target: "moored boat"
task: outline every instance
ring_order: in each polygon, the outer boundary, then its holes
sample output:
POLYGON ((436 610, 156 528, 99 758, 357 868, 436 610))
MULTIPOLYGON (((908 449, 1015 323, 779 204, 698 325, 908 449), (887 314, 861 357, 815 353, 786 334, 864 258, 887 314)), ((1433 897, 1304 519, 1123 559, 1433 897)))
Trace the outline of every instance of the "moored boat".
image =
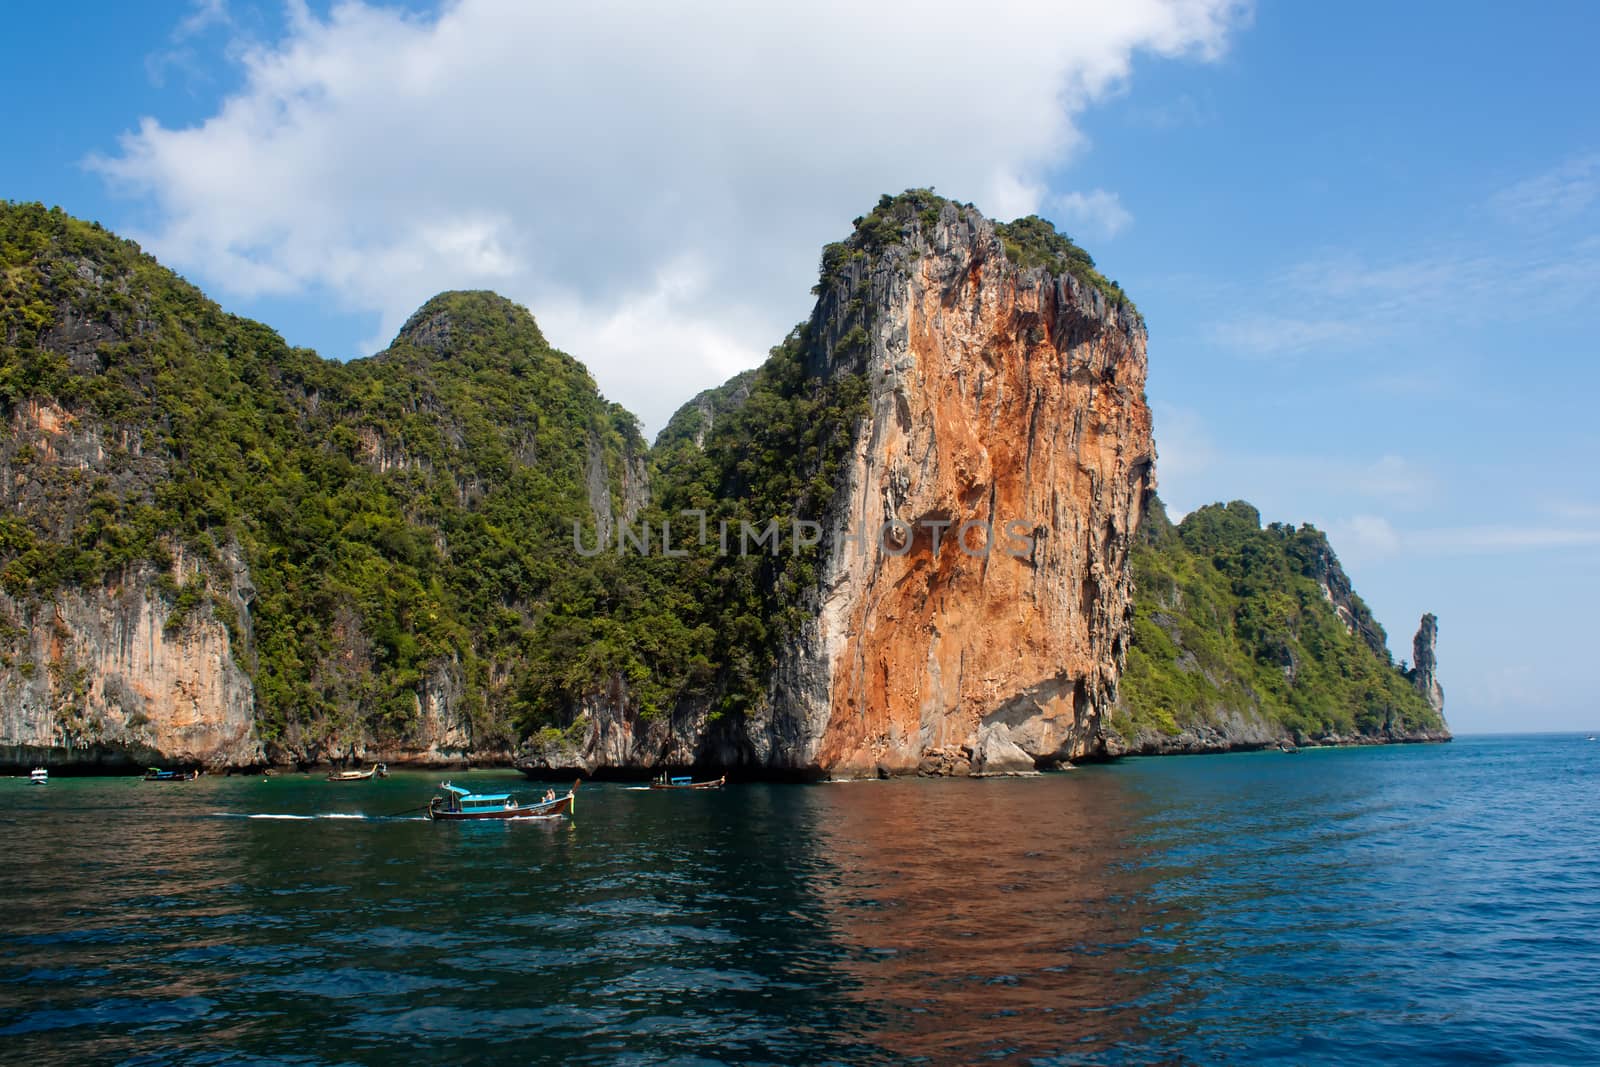
POLYGON ((666 790, 671 789, 715 789, 723 787, 726 783, 725 775, 714 780, 694 781, 690 776, 676 776, 670 777, 664 774, 660 778, 652 781, 650 788, 666 790))
POLYGON ((365 771, 338 771, 330 772, 325 779, 330 782, 344 782, 370 780, 375 777, 380 778, 387 778, 387 772, 386 765, 382 763, 374 763, 370 769, 365 771))
POLYGON ((32 769, 30 776, 30 780, 31 784, 40 785, 47 785, 49 778, 47 769, 41 767, 32 769))
POLYGON ((529 804, 521 803, 512 793, 480 794, 444 781, 440 788, 446 792, 431 799, 428 809, 429 818, 438 821, 498 820, 550 818, 573 814, 577 782, 562 796, 548 795, 541 801, 529 804))
POLYGON ((197 779, 199 775, 199 769, 184 771, 166 770, 154 767, 149 767, 143 777, 144 781, 172 782, 177 781, 191 781, 197 779))

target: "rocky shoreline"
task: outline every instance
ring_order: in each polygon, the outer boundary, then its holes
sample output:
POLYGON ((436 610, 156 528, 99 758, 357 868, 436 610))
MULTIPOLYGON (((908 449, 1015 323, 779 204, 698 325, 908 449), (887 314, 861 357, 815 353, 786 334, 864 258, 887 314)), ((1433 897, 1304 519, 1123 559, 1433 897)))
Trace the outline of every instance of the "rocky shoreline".
POLYGON ((1146 735, 1130 743, 1117 738, 1115 744, 1109 742, 1102 760, 1109 761, 1129 757, 1204 755, 1257 751, 1288 747, 1301 749, 1316 748, 1364 747, 1387 745, 1450 743, 1454 737, 1447 731, 1422 731, 1375 735, 1325 735, 1321 737, 1297 737, 1290 735, 1262 740, 1231 738, 1219 732, 1206 734, 1187 731, 1174 737, 1153 737, 1146 735))
MULTIPOLYGON (((1327 735, 1320 737, 1236 738, 1217 731, 1202 733, 1186 731, 1174 737, 1143 736, 1131 742, 1111 737, 1102 751, 1087 753, 1074 760, 1041 767, 1019 750, 1009 753, 1000 739, 981 738, 975 746, 950 746, 929 752, 913 771, 897 771, 883 765, 870 774, 834 776, 822 772, 770 771, 752 767, 730 771, 733 780, 773 782, 806 782, 905 777, 1033 777, 1048 771, 1066 771, 1079 764, 1108 763, 1131 757, 1208 755, 1269 750, 1286 746, 1302 749, 1450 743, 1454 738, 1446 730, 1374 735, 1327 735)), ((600 781, 645 781, 665 771, 719 770, 692 765, 571 767, 540 763, 503 753, 482 758, 442 755, 425 757, 368 755, 353 759, 215 765, 183 753, 175 757, 151 750, 73 749, 10 745, 0 747, 0 777, 26 776, 32 767, 43 766, 60 777, 118 777, 142 773, 149 766, 180 768, 197 767, 214 776, 321 774, 384 763, 390 770, 443 771, 514 769, 539 780, 559 780, 577 776, 600 781)))

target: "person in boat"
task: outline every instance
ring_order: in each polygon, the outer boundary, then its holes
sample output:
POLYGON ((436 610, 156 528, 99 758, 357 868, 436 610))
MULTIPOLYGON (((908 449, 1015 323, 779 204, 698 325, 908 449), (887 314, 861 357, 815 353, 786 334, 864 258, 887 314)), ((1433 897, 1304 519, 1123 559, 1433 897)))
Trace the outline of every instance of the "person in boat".
POLYGON ((553 801, 556 797, 555 791, 552 789, 547 789, 546 793, 543 798, 545 802, 553 801))

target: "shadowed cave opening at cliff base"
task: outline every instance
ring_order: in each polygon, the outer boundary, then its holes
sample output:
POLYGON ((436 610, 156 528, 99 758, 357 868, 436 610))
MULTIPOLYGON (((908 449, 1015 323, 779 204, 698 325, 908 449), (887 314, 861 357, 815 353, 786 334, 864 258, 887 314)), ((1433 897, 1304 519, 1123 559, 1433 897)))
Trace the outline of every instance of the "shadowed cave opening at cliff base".
POLYGON ((668 768, 772 778, 928 773, 1005 774, 1114 755, 1306 743, 1446 739, 1430 615, 1403 672, 1320 531, 1262 522, 1247 504, 1214 505, 1169 523, 1156 496, 1144 319, 1083 250, 1040 218, 996 224, 971 207, 914 189, 882 200, 821 256, 814 311, 755 368, 690 400, 649 445, 632 414, 604 400, 583 364, 551 347, 528 310, 490 292, 443 292, 418 309, 383 353, 342 364, 290 346, 266 326, 230 315, 126 241, 39 204, 0 207, 0 412, 10 430, 0 447, 0 746, 90 768, 125 752, 134 766, 185 760, 215 768, 358 762, 513 764, 533 773, 652 774, 668 768), (949 551, 951 533, 980 528, 1000 552, 949 551), (720 552, 720 531, 749 528, 751 552, 720 552), (700 516, 710 536, 676 540, 685 515, 700 516), (587 548, 651 543, 688 554, 587 548))

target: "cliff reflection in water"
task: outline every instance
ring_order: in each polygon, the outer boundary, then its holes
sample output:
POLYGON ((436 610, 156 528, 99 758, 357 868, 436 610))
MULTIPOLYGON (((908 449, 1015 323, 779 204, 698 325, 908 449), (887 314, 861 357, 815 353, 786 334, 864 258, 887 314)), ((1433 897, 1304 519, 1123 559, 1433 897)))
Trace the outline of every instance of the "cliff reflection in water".
MULTIPOLYGON (((431 777, 401 773, 388 780, 344 788, 301 776, 156 785, 104 778, 0 791, 16 852, 0 956, 0 1032, 9 1056, 41 1063, 143 1057, 324 1061, 306 1053, 307 1034, 345 1043, 335 1062, 388 1063, 398 1051, 440 1062, 525 1062, 527 1047, 565 1062, 954 1062, 989 1056, 1083 1055, 1121 1040, 1150 1044, 1138 1027, 1166 968, 1147 968, 1148 868, 1130 841, 1130 796, 1113 773, 1089 770, 1032 781, 917 781, 806 786, 748 785, 684 796, 614 785, 585 787, 576 819, 525 826, 428 824, 411 813, 432 788, 431 777)), ((515 783, 490 771, 473 780, 500 788, 515 783)))
POLYGON ((1130 825, 1133 802, 1113 776, 1091 769, 1040 781, 905 781, 833 786, 817 832, 835 873, 818 881, 826 913, 843 944, 839 967, 851 980, 843 984, 882 1024, 866 1039, 893 1056, 969 1062, 996 1056, 1089 1052, 1115 1042, 1149 1040, 1139 1023, 1146 1005, 1160 999, 1162 976, 1143 934, 1157 919, 1145 894, 1150 885, 1130 825))

